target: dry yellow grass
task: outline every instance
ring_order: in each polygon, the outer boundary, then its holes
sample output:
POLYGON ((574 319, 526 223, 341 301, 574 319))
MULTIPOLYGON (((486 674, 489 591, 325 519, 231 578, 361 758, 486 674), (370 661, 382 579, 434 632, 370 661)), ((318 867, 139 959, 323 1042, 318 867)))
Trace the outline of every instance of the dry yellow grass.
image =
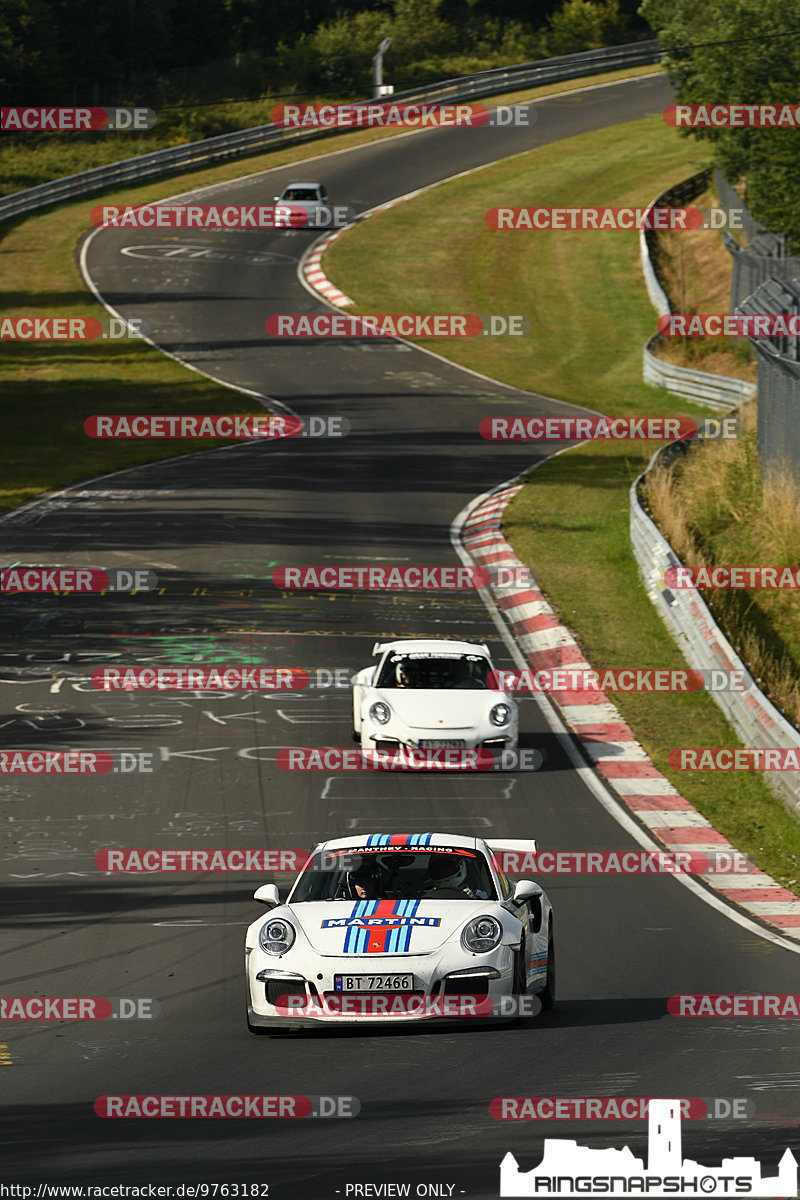
MULTIPOLYGON (((720 563, 735 565, 797 565, 800 561, 800 484, 785 467, 761 474, 755 442, 755 404, 748 404, 743 411, 746 433, 742 439, 699 444, 686 456, 665 467, 658 464, 648 476, 645 501, 655 521, 681 560, 692 567, 720 563)), ((800 645, 797 638, 797 597, 792 591, 717 591, 705 593, 706 602, 759 685, 793 723, 800 724, 800 645)))

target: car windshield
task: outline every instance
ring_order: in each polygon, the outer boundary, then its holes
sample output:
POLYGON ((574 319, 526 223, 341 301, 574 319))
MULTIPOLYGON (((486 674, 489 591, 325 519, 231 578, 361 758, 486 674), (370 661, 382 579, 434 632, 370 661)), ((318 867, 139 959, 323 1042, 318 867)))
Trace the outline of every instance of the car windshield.
POLYGON ((486 690, 491 686, 490 674, 492 667, 490 661, 480 654, 408 652, 388 654, 383 664, 375 686, 385 688, 405 687, 415 689, 460 690, 486 690))
POLYGON ((474 850, 427 847, 423 849, 354 847, 314 854, 298 879, 288 901, 292 904, 313 901, 381 899, 396 900, 447 899, 497 899, 497 892, 488 861, 482 853, 474 850))
POLYGON ((282 199, 287 201, 308 202, 318 201, 320 198, 317 189, 309 188, 288 188, 284 193, 282 199))

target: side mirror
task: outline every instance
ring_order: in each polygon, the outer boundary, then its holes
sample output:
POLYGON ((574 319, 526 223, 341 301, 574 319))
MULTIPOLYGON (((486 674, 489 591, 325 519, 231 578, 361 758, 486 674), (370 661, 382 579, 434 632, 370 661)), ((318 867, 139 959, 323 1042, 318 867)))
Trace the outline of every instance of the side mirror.
POLYGON ((517 882, 515 886, 512 898, 515 904, 521 904, 535 897, 541 897, 543 893, 542 888, 535 881, 522 879, 517 882))
POLYGON ((270 883, 260 886, 254 893, 254 899, 259 902, 271 907, 275 907, 280 904, 279 891, 277 885, 270 883))
POLYGON ((278 202, 280 198, 279 196, 274 196, 273 198, 273 202, 278 202))

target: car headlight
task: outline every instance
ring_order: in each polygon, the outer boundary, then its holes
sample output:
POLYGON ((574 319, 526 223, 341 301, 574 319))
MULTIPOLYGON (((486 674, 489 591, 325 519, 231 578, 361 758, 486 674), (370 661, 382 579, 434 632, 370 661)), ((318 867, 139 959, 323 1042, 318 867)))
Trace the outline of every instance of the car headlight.
POLYGON ((472 920, 467 924, 462 932, 461 941, 464 948, 473 953, 487 952, 495 949, 501 941, 503 932, 500 922, 490 915, 483 915, 472 920))
POLYGON ((391 711, 388 705, 383 702, 376 702, 371 706, 369 711, 370 719, 378 724, 383 725, 389 722, 391 715, 391 711))
POLYGON ((259 937, 261 948, 267 953, 273 955, 282 955, 290 949, 295 939, 295 931, 293 927, 288 921, 278 918, 269 920, 262 926, 259 937))
POLYGON ((508 724, 511 718, 511 708, 506 704, 501 703, 494 706, 490 713, 490 720, 493 725, 498 726, 504 726, 508 724))

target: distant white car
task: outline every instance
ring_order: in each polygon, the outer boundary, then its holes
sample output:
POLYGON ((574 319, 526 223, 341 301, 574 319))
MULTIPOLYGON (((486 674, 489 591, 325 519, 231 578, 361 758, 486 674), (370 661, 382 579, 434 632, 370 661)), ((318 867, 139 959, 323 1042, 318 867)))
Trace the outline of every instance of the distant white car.
MULTIPOLYGON (((308 219, 305 227, 314 228, 321 224, 327 226, 330 222, 329 218, 323 220, 319 211, 329 207, 329 200, 325 186, 319 182, 297 182, 288 184, 280 195, 273 198, 276 205, 286 205, 305 213, 308 219)), ((286 223, 293 226, 294 222, 289 219, 286 223)))
POLYGON ((521 879, 513 886, 498 869, 492 853, 508 849, 535 852, 535 841, 485 841, 473 837, 437 833, 352 835, 317 844, 283 905, 276 884, 262 885, 254 896, 271 910, 250 925, 245 936, 248 1029, 304 1027, 321 1023, 436 1020, 485 1015, 509 1019, 539 1012, 534 996, 546 1010, 555 1004, 555 954, 551 906, 542 888, 533 879, 521 879))
POLYGON ((444 748, 461 749, 516 750, 518 743, 518 706, 512 698, 495 685, 494 668, 486 645, 443 639, 403 640, 373 645, 373 654, 379 658, 377 664, 360 670, 353 678, 353 737, 364 750, 424 750, 444 748))

